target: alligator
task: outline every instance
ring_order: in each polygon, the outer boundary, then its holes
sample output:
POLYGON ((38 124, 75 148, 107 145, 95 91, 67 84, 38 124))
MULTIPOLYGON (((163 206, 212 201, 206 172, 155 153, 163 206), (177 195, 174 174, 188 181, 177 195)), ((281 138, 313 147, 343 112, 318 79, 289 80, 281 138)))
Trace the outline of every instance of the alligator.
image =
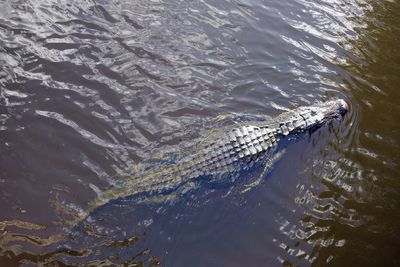
POLYGON ((108 190, 101 192, 95 188, 98 192, 98 199, 90 205, 90 208, 80 214, 79 219, 83 219, 100 206, 110 201, 130 196, 141 195, 151 196, 158 195, 168 195, 172 192, 181 191, 196 181, 234 181, 255 164, 265 164, 265 159, 272 157, 282 140, 294 139, 304 133, 315 130, 333 119, 343 116, 348 110, 348 104, 341 98, 324 102, 320 102, 310 106, 299 107, 293 110, 285 112, 273 119, 266 121, 248 121, 220 128, 216 130, 204 140, 200 140, 184 155, 172 161, 168 161, 164 164, 149 165, 143 168, 137 168, 133 170, 134 174, 120 180, 108 190))
POLYGON ((147 227, 145 221, 135 224, 136 216, 131 216, 133 210, 147 214, 153 209, 146 207, 155 207, 158 215, 160 206, 156 204, 172 203, 175 199, 179 201, 188 192, 210 185, 213 190, 220 182, 224 186, 229 185, 228 190, 233 186, 240 189, 254 187, 259 183, 275 161, 273 157, 283 152, 288 142, 292 142, 302 137, 304 133, 312 132, 333 119, 342 117, 349 109, 348 105, 342 98, 325 102, 320 102, 310 106, 301 107, 283 113, 273 119, 264 117, 235 117, 223 120, 226 124, 220 125, 221 120, 213 125, 214 129, 208 132, 202 133, 200 138, 190 143, 186 150, 182 149, 174 153, 170 153, 163 158, 146 161, 116 176, 120 178, 109 189, 102 192, 96 187, 92 187, 98 194, 98 199, 89 205, 89 208, 76 214, 76 210, 69 207, 60 207, 75 218, 71 221, 64 221, 69 226, 67 230, 67 236, 59 236, 56 253, 62 261, 83 262, 83 265, 93 265, 100 255, 120 255, 121 250, 120 246, 128 242, 129 246, 123 248, 126 255, 139 255, 136 250, 141 247, 137 242, 142 235, 140 231, 146 232, 143 227, 147 227), (129 220, 131 225, 118 225, 121 218, 129 220), (258 171, 262 172, 254 175, 258 171))

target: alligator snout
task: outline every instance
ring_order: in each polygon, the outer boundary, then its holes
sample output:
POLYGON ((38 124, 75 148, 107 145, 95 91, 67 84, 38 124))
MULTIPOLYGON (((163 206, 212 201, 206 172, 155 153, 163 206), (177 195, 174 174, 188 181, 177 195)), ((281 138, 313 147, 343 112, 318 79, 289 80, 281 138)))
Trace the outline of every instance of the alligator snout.
POLYGON ((349 109, 349 105, 348 104, 345 100, 341 99, 337 100, 339 101, 339 112, 342 116, 346 114, 347 113, 349 109))

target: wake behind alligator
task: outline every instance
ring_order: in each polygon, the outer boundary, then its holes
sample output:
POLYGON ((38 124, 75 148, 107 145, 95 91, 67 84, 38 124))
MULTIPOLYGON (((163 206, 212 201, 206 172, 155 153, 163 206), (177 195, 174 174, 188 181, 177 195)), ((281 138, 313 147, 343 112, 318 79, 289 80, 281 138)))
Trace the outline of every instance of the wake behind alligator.
POLYGON ((133 170, 135 174, 119 180, 112 188, 104 192, 98 192, 99 198, 86 210, 80 214, 80 220, 85 218, 97 209, 110 201, 127 197, 137 196, 137 199, 145 200, 157 196, 169 196, 192 189, 195 185, 205 181, 213 183, 224 182, 234 182, 255 165, 259 166, 267 163, 267 160, 273 156, 279 146, 284 140, 293 139, 302 134, 318 128, 333 119, 344 115, 348 109, 347 103, 342 98, 325 102, 321 102, 311 106, 300 107, 290 111, 285 112, 273 119, 262 122, 249 121, 217 129, 204 140, 197 141, 187 154, 175 160, 171 160, 164 164, 151 165, 133 170))

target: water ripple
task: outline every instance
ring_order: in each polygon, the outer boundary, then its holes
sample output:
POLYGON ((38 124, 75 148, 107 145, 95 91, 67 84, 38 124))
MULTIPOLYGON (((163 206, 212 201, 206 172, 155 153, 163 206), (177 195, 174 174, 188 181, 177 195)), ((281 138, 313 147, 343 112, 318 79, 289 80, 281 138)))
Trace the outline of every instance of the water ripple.
POLYGON ((397 89, 399 68, 396 44, 399 40, 398 2, 390 1, 379 3, 365 0, 303 1, 224 0, 180 1, 113 1, 13 0, 0 3, 0 144, 0 207, 0 265, 53 263, 58 264, 164 264, 168 266, 263 265, 347 265, 356 262, 387 266, 397 262, 399 190, 399 145, 397 89), (107 207, 90 222, 68 250, 58 249, 57 243, 85 209, 104 190, 149 160, 155 165, 170 160, 170 155, 191 146, 193 139, 220 124, 214 117, 230 114, 267 114, 273 116, 284 110, 332 97, 342 97, 350 104, 351 110, 342 121, 324 127, 288 147, 288 151, 257 186, 246 187, 242 184, 231 188, 202 188, 195 192, 188 190, 186 198, 167 196, 143 203, 132 208, 134 200, 126 199, 107 207), (370 252, 369 261, 359 255, 370 252))

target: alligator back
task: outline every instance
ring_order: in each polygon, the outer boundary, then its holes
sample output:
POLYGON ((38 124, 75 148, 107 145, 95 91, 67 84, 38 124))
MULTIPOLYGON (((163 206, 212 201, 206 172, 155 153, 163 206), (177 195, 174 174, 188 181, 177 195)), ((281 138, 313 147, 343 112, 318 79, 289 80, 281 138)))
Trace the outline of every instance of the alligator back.
POLYGON ((279 130, 270 128, 270 126, 257 126, 257 123, 246 122, 239 125, 225 127, 213 133, 206 136, 203 135, 195 145, 187 149, 183 155, 169 155, 171 158, 167 161, 160 163, 144 164, 129 171, 114 185, 108 190, 99 193, 99 199, 92 203, 91 207, 81 215, 84 217, 98 207, 111 200, 130 196, 140 195, 140 198, 157 196, 161 197, 177 190, 182 186, 181 191, 189 189, 199 182, 216 183, 231 183, 238 179, 244 172, 252 168, 255 164, 260 163, 264 160, 269 157, 270 153, 275 150, 282 135, 279 130))

